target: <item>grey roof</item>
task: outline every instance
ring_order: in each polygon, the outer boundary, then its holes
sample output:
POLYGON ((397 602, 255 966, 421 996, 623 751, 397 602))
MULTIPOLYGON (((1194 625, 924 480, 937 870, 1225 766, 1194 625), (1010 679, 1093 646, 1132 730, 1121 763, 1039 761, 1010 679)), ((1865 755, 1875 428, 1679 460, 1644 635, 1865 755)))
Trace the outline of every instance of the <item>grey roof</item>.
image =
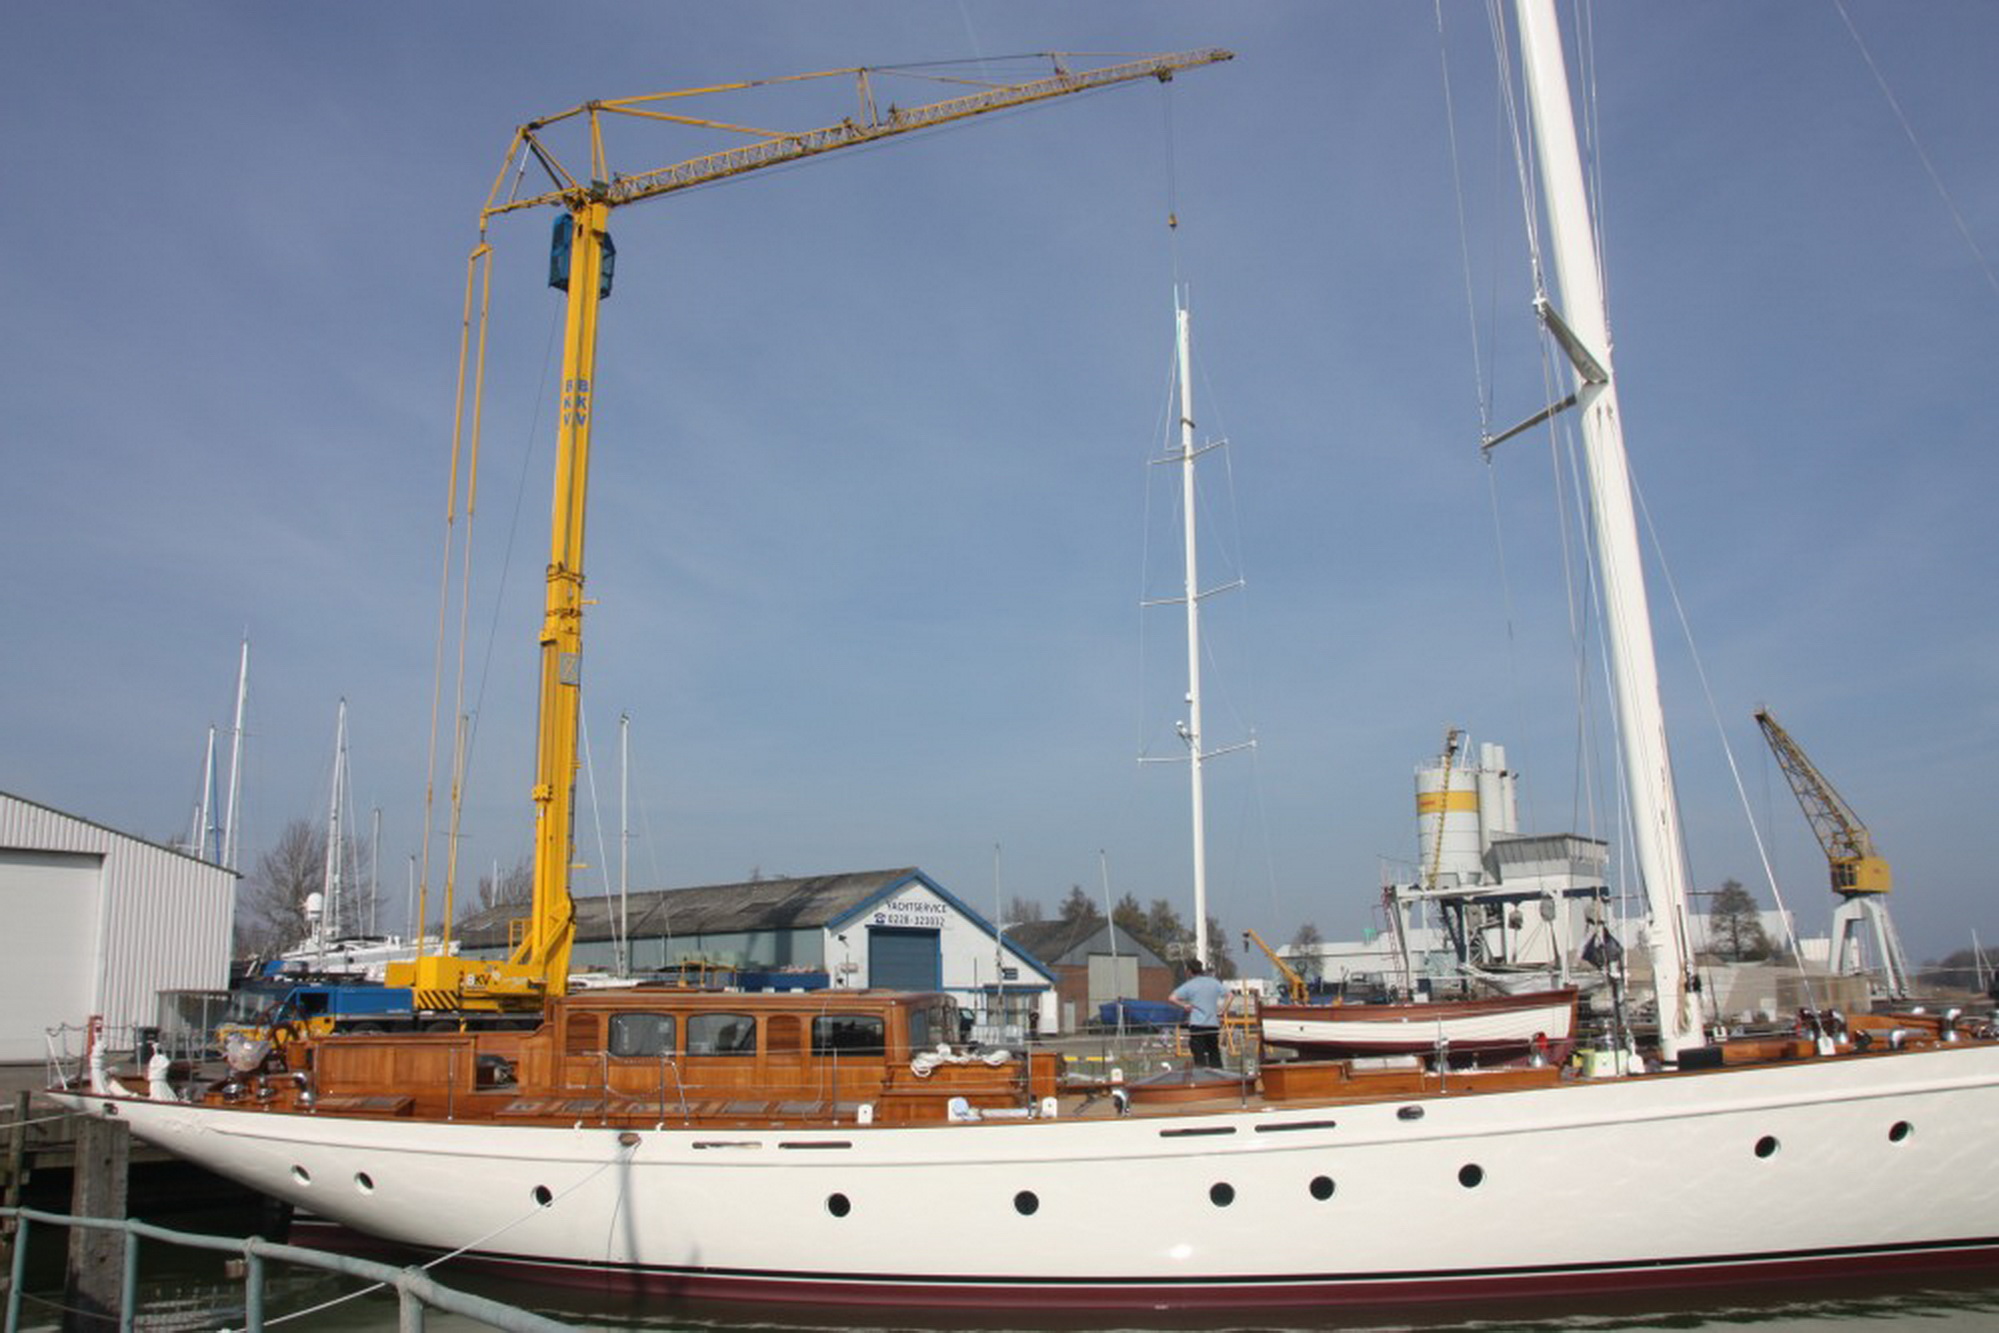
MULTIPOLYGON (((1109 954, 1113 951, 1112 928, 1100 919, 1078 922, 1058 920, 1034 921, 1011 926, 1006 930, 1006 938, 1047 965, 1086 965, 1091 954, 1109 954)), ((1121 955, 1137 957, 1141 966, 1167 967, 1156 954, 1121 928, 1115 929, 1115 951, 1121 955)))
MULTIPOLYGON (((740 883, 629 893, 624 900, 625 934, 630 938, 642 938, 827 927, 916 880, 955 902, 915 867, 805 877, 760 879, 740 883)), ((525 904, 508 904, 480 911, 461 923, 456 933, 463 949, 506 947, 509 922, 525 912, 525 904)), ((577 941, 612 940, 620 903, 615 897, 593 896, 575 899, 577 941)))

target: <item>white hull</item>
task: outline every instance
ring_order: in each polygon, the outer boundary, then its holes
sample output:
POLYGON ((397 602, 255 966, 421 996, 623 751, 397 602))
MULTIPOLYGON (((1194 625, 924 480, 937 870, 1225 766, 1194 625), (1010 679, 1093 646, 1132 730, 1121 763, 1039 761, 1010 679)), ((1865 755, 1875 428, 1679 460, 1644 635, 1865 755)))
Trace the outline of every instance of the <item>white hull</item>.
POLYGON ((1706 1270, 1768 1277, 1770 1268, 1991 1258, 1999 1237, 1999 1161, 1988 1141, 1999 1114, 1999 1045, 1967 1047, 1452 1097, 1112 1119, 783 1130, 549 1128, 353 1119, 70 1094, 65 1101, 123 1119, 139 1138, 312 1213, 386 1240, 658 1286, 684 1294, 847 1302, 1177 1306, 1424 1299, 1536 1290, 1586 1272, 1600 1285, 1677 1285, 1706 1270))

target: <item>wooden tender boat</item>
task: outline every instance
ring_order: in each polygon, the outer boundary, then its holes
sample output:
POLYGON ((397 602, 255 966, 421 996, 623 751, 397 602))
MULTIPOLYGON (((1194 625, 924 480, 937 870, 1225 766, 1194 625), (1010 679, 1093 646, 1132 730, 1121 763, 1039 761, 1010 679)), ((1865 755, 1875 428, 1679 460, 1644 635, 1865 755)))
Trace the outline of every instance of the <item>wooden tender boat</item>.
POLYGON ((1567 1060, 1576 1045, 1578 994, 1573 987, 1514 995, 1376 1004, 1337 1003, 1313 1004, 1260 1003, 1256 1015, 1264 1043, 1324 1058, 1385 1055, 1416 1055, 1459 1062, 1487 1063, 1535 1057, 1558 1063, 1567 1060))

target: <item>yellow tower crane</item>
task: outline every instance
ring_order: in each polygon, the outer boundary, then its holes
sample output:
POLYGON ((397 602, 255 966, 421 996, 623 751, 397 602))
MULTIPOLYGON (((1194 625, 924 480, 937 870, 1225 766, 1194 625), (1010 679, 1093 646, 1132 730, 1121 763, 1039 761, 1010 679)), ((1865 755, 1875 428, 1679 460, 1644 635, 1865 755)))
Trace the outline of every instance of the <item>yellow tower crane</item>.
POLYGON ((1832 964, 1837 972, 1860 969, 1860 934, 1863 924, 1872 930, 1880 957, 1887 993, 1893 998, 1907 998, 1911 979, 1898 937, 1882 899, 1893 887, 1889 863, 1876 852, 1869 830, 1798 745, 1767 710, 1753 714, 1827 858, 1832 890, 1842 899, 1834 915, 1832 964))
MULTIPOLYGON (((583 609, 583 542, 599 304, 611 291, 615 253, 608 231, 612 209, 726 178, 988 113, 1149 77, 1168 82, 1177 71, 1233 58, 1221 49, 1133 57, 1082 70, 1076 57, 1051 54, 1052 74, 1012 84, 959 73, 920 75, 970 92, 915 106, 879 108, 875 90, 889 72, 912 75, 914 70, 845 69, 588 103, 518 127, 480 217, 480 238, 468 263, 466 323, 471 328, 475 286, 486 291, 491 264, 486 227, 501 214, 542 207, 558 207, 549 283, 567 294, 558 442, 540 664, 536 773, 532 796, 536 814, 531 915, 515 925, 509 958, 485 962, 432 953, 391 969, 389 984, 413 986, 423 1007, 526 1011, 565 991, 574 930, 569 878, 573 857, 573 792, 576 775, 583 609), (852 77, 859 97, 855 113, 830 126, 796 131, 758 129, 685 115, 672 108, 685 99, 707 94, 841 77, 852 77), (605 126, 615 120, 662 123, 739 137, 744 141, 667 166, 630 173, 613 170, 606 149, 605 126), (580 174, 566 167, 549 144, 550 128, 579 120, 588 135, 588 169, 580 174), (518 194, 516 184, 531 162, 546 174, 548 189, 518 194)), ((471 454, 476 458, 478 382, 483 378, 483 333, 473 377, 471 454)), ((465 422, 465 372, 461 369, 459 422, 465 422)))

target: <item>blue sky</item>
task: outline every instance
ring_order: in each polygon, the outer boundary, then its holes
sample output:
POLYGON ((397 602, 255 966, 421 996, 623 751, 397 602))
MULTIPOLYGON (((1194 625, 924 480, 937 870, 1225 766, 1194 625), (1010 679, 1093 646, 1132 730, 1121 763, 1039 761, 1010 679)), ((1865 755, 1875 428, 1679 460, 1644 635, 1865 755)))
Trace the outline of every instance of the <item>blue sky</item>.
MULTIPOLYGON (((0 150, 7 646, 0 660, 0 788, 134 833, 171 838, 190 821, 208 724, 228 724, 239 636, 254 642, 244 834, 250 854, 326 805, 336 700, 348 699, 355 802, 380 810, 390 901, 420 840, 457 323, 476 214, 515 124, 583 101, 831 67, 1068 51, 1236 50, 1235 62, 621 209, 618 287, 603 322, 588 559, 587 717, 599 803, 581 798, 586 893, 615 861, 618 715, 632 716, 635 882, 645 886, 917 864, 966 899, 1059 898, 1073 885, 1188 901, 1185 773, 1134 759, 1172 751, 1182 663, 1178 613, 1137 604, 1172 591, 1177 521, 1158 472, 1175 277, 1192 290, 1201 434, 1231 442, 1203 462, 1205 582, 1247 581, 1210 605, 1209 742, 1259 741, 1210 767, 1211 906, 1230 931, 1355 933, 1370 922, 1383 862, 1416 857, 1411 775, 1451 723, 1510 749, 1537 830, 1587 827, 1549 445, 1522 440, 1489 469, 1477 456, 1481 380, 1503 425, 1541 405, 1521 239, 1483 9, 1363 3, 348 4, 26 4, 0 19, 0 150), (1442 66, 1455 102, 1475 316, 1468 313, 1442 66)), ((1791 907, 1816 931, 1830 914, 1821 857, 1749 717, 1767 704, 1860 811, 1898 872, 1893 910, 1915 955, 1999 934, 1985 824, 1999 713, 1999 547, 1991 517, 1999 296, 1979 255, 1999 256, 1998 8, 1971 3, 1845 5, 1970 235, 1967 242, 1832 4, 1602 5, 1592 27, 1613 325, 1632 460, 1712 692, 1718 729, 1677 627, 1659 634, 1696 885, 1737 877, 1769 901, 1721 746, 1732 746, 1791 907)), ((463 855, 476 868, 526 852, 533 673, 553 436, 546 394, 557 298, 542 285, 546 216, 497 223, 494 349, 472 619, 478 725, 463 855)), ((725 104, 720 117, 817 125, 847 113, 845 92, 725 104)), ((613 147, 628 171, 668 163, 703 145, 662 135, 613 147)))

